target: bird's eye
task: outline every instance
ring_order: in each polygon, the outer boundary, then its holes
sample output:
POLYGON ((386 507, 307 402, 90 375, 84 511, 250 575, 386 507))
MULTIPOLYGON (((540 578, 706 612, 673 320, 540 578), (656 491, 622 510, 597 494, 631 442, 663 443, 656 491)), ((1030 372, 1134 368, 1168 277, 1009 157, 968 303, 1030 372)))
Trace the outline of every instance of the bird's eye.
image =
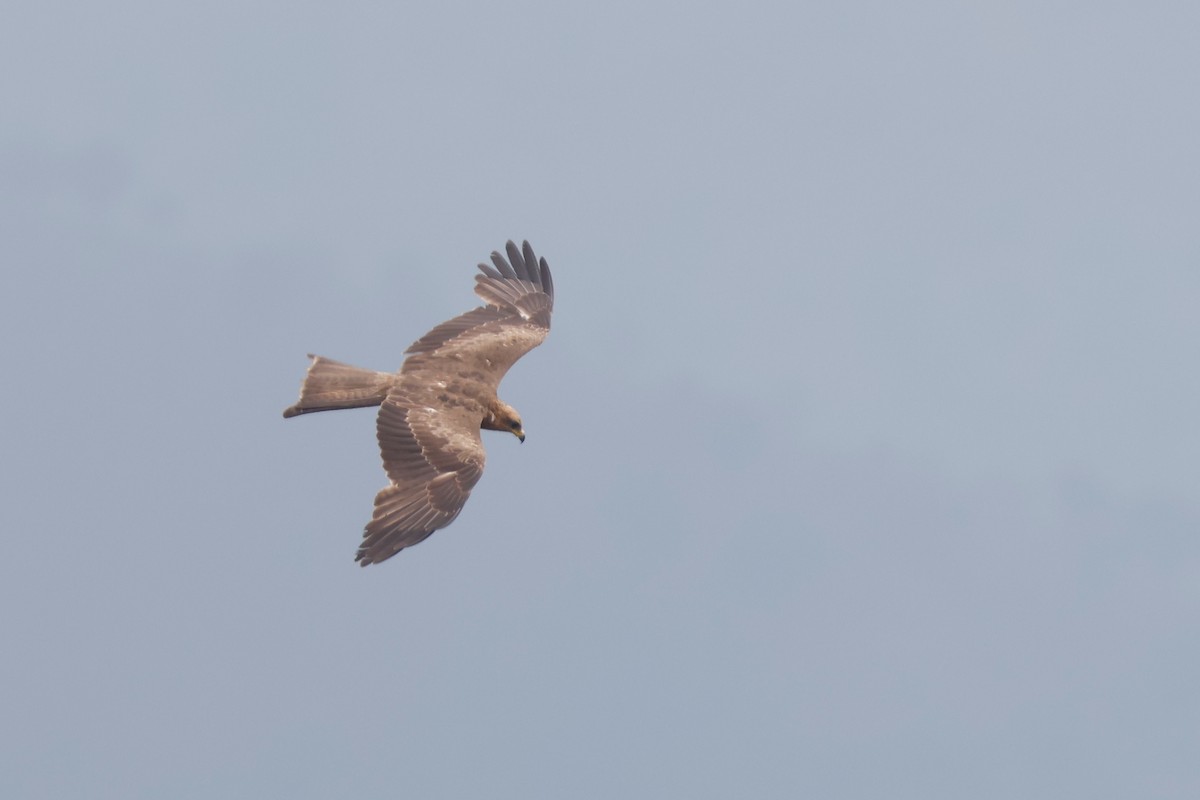
POLYGON ((519 421, 512 421, 510 424, 511 429, 515 430, 520 429, 521 425, 519 421))

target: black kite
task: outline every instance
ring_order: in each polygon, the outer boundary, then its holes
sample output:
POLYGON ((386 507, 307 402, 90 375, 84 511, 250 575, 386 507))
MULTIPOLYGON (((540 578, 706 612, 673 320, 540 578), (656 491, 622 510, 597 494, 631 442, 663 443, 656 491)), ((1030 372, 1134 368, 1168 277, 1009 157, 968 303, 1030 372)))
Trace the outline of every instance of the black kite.
POLYGON ((506 372, 521 356, 542 342, 549 332, 553 298, 552 278, 545 259, 538 259, 527 241, 520 250, 511 240, 506 245, 508 261, 496 251, 490 256, 494 267, 480 263, 474 291, 487 303, 437 326, 407 349, 405 361, 397 373, 376 372, 313 355, 297 403, 283 412, 284 418, 319 411, 379 405, 377 436, 390 485, 376 495, 374 511, 355 559, 363 566, 385 560, 448 525, 457 517, 482 473, 485 458, 480 429, 508 431, 524 442, 525 436, 518 412, 497 398, 497 389, 506 372))

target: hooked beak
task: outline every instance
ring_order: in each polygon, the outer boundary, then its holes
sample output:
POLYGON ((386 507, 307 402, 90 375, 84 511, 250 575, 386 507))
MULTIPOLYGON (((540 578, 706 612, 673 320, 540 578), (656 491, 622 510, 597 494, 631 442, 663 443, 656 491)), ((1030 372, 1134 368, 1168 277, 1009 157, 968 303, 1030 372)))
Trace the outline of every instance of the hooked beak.
POLYGON ((525 435, 523 431, 522 431, 515 434, 522 444, 525 440, 525 435))

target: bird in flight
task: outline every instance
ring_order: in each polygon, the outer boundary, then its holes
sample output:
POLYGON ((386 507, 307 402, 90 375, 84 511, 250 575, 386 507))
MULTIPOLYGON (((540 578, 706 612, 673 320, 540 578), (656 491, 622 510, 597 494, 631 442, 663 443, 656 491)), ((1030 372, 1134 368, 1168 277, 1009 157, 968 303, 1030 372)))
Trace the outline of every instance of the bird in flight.
POLYGON ((485 460, 480 429, 504 431, 526 440, 519 413, 497 397, 498 387, 505 374, 520 357, 541 343, 549 332, 554 290, 547 261, 537 258, 527 241, 519 249, 511 240, 506 244, 507 258, 495 251, 491 255, 492 266, 480 263, 474 291, 486 304, 436 326, 408 348, 403 364, 397 373, 377 372, 313 355, 296 403, 282 412, 285 418, 326 410, 378 406, 377 436, 389 485, 379 492, 356 559, 362 566, 382 562, 450 524, 459 514, 482 473, 485 460))

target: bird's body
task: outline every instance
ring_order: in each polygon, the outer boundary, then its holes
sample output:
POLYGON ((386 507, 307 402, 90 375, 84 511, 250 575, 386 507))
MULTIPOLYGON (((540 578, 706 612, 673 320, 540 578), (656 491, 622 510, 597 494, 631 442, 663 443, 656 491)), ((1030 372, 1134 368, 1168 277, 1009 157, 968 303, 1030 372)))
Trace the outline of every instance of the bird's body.
POLYGON ((518 413, 498 398, 497 389, 508 368, 548 335, 554 291, 547 263, 537 259, 527 241, 520 250, 511 241, 507 243, 508 262, 496 251, 491 255, 495 269, 481 263, 475 292, 487 303, 437 326, 407 349, 407 357, 398 373, 377 372, 314 356, 296 404, 284 411, 284 417, 335 409, 380 405, 376 434, 390 484, 377 494, 372 520, 368 523, 356 559, 364 566, 382 561, 454 521, 483 471, 485 458, 480 429, 508 431, 524 441, 524 432, 518 413))

